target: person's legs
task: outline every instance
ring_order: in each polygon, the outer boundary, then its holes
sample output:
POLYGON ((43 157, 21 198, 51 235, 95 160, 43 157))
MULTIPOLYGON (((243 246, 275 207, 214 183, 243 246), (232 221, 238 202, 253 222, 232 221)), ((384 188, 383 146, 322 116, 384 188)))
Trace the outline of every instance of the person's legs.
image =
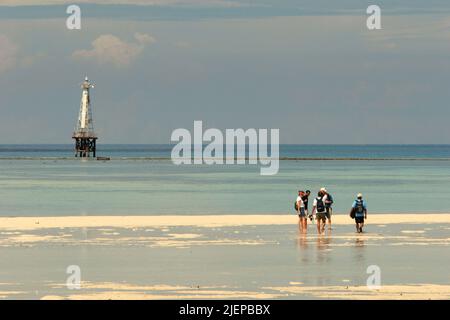
POLYGON ((325 232, 326 220, 325 216, 322 221, 322 234, 326 233, 325 232))
POLYGON ((357 233, 361 233, 362 232, 362 228, 364 224, 364 218, 359 217, 355 217, 356 226, 357 230, 357 233))
POLYGON ((317 213, 316 216, 317 221, 317 225, 318 233, 321 234, 324 232, 324 225, 326 222, 326 217, 325 213, 317 213))
POLYGON ((306 229, 305 228, 305 224, 304 222, 306 217, 305 214, 304 208, 300 208, 299 217, 299 223, 302 230, 306 229))
POLYGON ((302 217, 302 228, 305 232, 307 229, 307 221, 306 217, 302 217))
POLYGON ((318 213, 316 216, 316 217, 318 221, 318 230, 319 234, 323 234, 325 229, 326 219, 326 213, 324 212, 322 213, 318 213))
POLYGON ((307 227, 308 218, 309 218, 308 210, 306 208, 305 211, 305 227, 307 227))
POLYGON ((328 228, 330 231, 331 229, 331 223, 332 209, 333 208, 329 207, 327 209, 327 213, 328 225, 329 223, 328 228))
POLYGON ((316 218, 317 222, 317 231, 320 236, 321 233, 321 221, 320 217, 317 216, 316 218))

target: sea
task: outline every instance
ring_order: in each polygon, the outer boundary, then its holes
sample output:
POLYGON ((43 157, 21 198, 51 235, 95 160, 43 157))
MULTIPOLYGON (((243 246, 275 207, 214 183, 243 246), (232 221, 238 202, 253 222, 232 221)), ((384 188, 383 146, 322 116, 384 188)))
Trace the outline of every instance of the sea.
POLYGON ((375 291, 365 288, 373 267, 380 271, 383 289, 418 290, 425 284, 432 284, 431 290, 415 295, 401 292, 386 298, 428 298, 428 294, 448 290, 448 236, 449 224, 430 219, 427 214, 434 212, 450 212, 450 146, 388 145, 280 145, 280 171, 274 176, 262 176, 258 165, 175 165, 170 158, 172 145, 98 145, 98 154, 110 161, 74 158, 73 145, 0 145, 0 216, 35 216, 37 225, 41 216, 149 215, 217 215, 232 214, 241 215, 254 214, 293 214, 292 225, 279 225, 206 227, 202 226, 130 227, 74 228, 0 229, 0 291, 5 299, 74 298, 185 298, 196 299, 227 298, 251 298, 263 293, 279 299, 308 299, 351 298, 345 288, 354 287, 361 297, 372 297, 375 291), (362 192, 368 204, 369 215, 363 234, 355 234, 354 225, 336 225, 325 235, 317 236, 315 226, 310 225, 307 235, 299 233, 294 208, 297 191, 309 189, 315 193, 324 186, 334 197, 334 214, 347 214, 357 193, 362 192), (382 213, 401 214, 407 212, 423 214, 423 224, 373 224, 370 215, 382 213), (81 290, 70 290, 67 285, 73 266, 81 271, 81 290))
POLYGON ((187 165, 176 165, 169 159, 173 145, 110 145, 98 144, 97 156, 108 157, 110 161, 75 158, 72 144, 54 145, 0 145, 0 216, 147 215, 275 214, 294 214, 294 204, 298 190, 311 190, 313 197, 321 187, 326 187, 334 199, 334 213, 347 214, 357 193, 362 193, 368 204, 369 213, 415 213, 450 212, 450 145, 280 145, 280 168, 278 174, 270 176, 260 175, 260 165, 187 165))

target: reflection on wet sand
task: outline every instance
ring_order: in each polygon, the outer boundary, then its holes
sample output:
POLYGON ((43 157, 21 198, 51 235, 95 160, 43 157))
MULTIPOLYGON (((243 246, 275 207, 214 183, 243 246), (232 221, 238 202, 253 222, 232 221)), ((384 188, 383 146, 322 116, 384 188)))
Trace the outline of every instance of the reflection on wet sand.
POLYGON ((359 238, 359 237, 355 239, 355 247, 360 248, 365 246, 365 239, 363 238, 359 238))
POLYGON ((307 233, 305 232, 299 232, 298 236, 297 237, 297 247, 302 250, 306 250, 308 247, 308 240, 307 233))
POLYGON ((319 252, 330 251, 331 238, 331 234, 329 233, 325 235, 321 235, 317 236, 317 241, 316 239, 317 247, 317 248, 319 252))
POLYGON ((69 220, 69 227, 47 227, 55 221, 35 218, 23 218, 25 225, 0 227, 0 268, 8 273, 8 278, 0 288, 0 296, 16 298, 57 297, 71 298, 92 297, 106 299, 187 297, 192 298, 283 298, 287 295, 291 298, 406 298, 411 297, 438 298, 448 287, 448 253, 450 224, 419 224, 397 224, 387 223, 381 227, 375 224, 368 224, 367 233, 355 234, 353 225, 340 225, 322 235, 317 235, 316 225, 309 223, 307 233, 299 230, 295 220, 289 225, 266 225, 252 217, 244 217, 249 225, 224 225, 223 217, 217 217, 220 223, 197 226, 164 224, 149 225, 157 218, 151 217, 147 226, 136 227, 134 223, 113 218, 114 226, 108 225, 102 217, 84 221, 79 225, 69 220), (68 265, 90 266, 82 281, 98 284, 76 294, 67 291, 62 281, 62 287, 50 288, 48 284, 60 283, 68 265), (367 266, 374 264, 383 267, 383 288, 378 291, 367 291, 367 266), (41 257, 35 261, 37 268, 48 268, 49 272, 30 275, 28 266, 30 254, 41 257), (273 289, 257 288, 259 275, 266 275, 269 269, 274 276, 264 277, 264 284, 273 289), (172 287, 142 287, 162 284, 181 288, 174 291, 172 287), (131 283, 133 287, 120 287, 121 282, 131 283), (149 279, 149 274, 158 275, 156 279, 149 279))
POLYGON ((329 252, 333 250, 330 248, 331 242, 332 244, 331 232, 329 232, 329 233, 317 236, 316 244, 317 250, 317 263, 329 263, 330 261, 330 257, 329 252))
POLYGON ((366 260, 365 240, 364 237, 361 237, 359 236, 355 238, 354 252, 354 256, 355 262, 359 263, 360 264, 364 264, 366 260))
MULTIPOLYGON (((331 253, 332 251, 331 246, 332 240, 331 236, 331 232, 327 232, 326 234, 318 235, 316 239, 316 265, 323 266, 331 266, 332 259, 331 258, 331 253)), ((316 285, 320 286, 325 285, 331 281, 332 276, 330 272, 321 272, 318 276, 316 280, 316 285)))

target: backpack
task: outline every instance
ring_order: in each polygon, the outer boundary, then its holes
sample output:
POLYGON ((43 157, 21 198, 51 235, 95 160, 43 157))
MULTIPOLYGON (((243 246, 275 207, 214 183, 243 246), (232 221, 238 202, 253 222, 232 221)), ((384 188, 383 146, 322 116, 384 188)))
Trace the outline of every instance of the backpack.
POLYGON ((356 215, 356 213, 360 214, 363 214, 364 212, 364 204, 363 200, 361 200, 357 199, 356 202, 355 210, 354 210, 356 215))
POLYGON ((294 205, 295 211, 298 211, 299 210, 297 201, 295 201, 294 205))
POLYGON ((317 199, 316 197, 317 205, 316 203, 316 208, 317 212, 321 213, 326 211, 325 209, 325 205, 323 199, 323 197, 318 197, 317 199))

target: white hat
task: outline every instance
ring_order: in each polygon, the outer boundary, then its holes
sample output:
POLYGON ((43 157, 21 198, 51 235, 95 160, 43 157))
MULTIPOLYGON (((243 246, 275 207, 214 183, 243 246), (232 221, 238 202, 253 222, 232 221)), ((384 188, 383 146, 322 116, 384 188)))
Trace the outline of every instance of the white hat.
POLYGON ((357 196, 357 198, 362 198, 363 197, 362 193, 358 193, 357 196))
POLYGON ((326 188, 324 187, 323 186, 320 190, 320 191, 327 192, 326 188))

